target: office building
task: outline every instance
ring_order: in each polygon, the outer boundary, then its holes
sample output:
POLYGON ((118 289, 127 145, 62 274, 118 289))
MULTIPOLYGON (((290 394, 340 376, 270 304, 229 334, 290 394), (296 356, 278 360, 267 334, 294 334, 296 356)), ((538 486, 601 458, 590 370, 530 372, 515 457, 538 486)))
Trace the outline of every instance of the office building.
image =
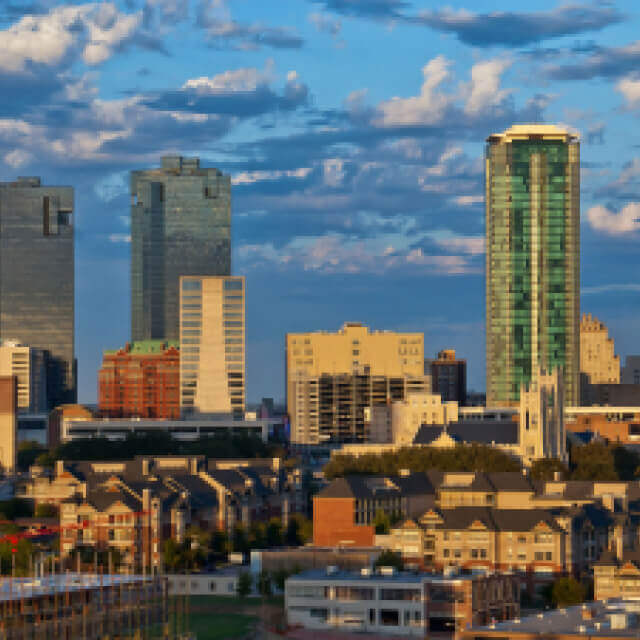
POLYGON ((625 363, 622 369, 621 378, 620 382, 623 384, 627 384, 640 385, 640 356, 634 355, 630 355, 625 358, 625 363))
POLYGON ((17 408, 20 413, 33 414, 48 413, 47 395, 47 377, 46 365, 47 361, 46 352, 10 341, 4 341, 0 346, 0 376, 15 376, 17 380, 17 408))
POLYGON ((0 183, 0 338, 47 352, 47 396, 50 407, 69 402, 76 402, 76 378, 74 352, 74 233, 71 220, 74 206, 73 188, 42 186, 39 178, 20 178, 16 182, 0 183))
POLYGON ((454 401, 460 405, 464 405, 466 401, 466 360, 462 359, 457 359, 455 350, 451 349, 439 351, 437 359, 430 361, 431 385, 432 392, 441 395, 443 401, 447 402, 454 401))
POLYGON ((590 314, 582 314, 580 326, 580 372, 586 376, 585 382, 589 384, 620 383, 620 358, 615 353, 614 341, 609 336, 606 325, 590 314))
POLYGON ((185 275, 230 275, 230 178, 214 168, 200 168, 199 158, 162 157, 161 168, 131 172, 131 287, 132 341, 155 339, 175 341, 179 339, 179 277, 185 275))
POLYGON ((0 376, 0 471, 6 474, 12 474, 16 471, 17 453, 17 380, 15 376, 0 376))
POLYGON ((474 624, 483 624, 493 620, 506 620, 519 614, 519 578, 511 575, 482 576, 460 575, 446 576, 399 572, 390 567, 380 567, 377 572, 365 567, 359 572, 341 571, 331 566, 323 570, 313 570, 289 577, 285 583, 285 607, 289 625, 302 627, 319 632, 353 632, 382 638, 404 636, 426 638, 454 638, 462 630, 474 624))
POLYGON ((343 442, 367 442, 368 436, 365 425, 365 408, 387 404, 393 400, 403 400, 410 392, 423 392, 425 384, 424 369, 424 338, 422 334, 379 331, 370 332, 368 328, 358 323, 347 323, 336 333, 321 332, 286 334, 287 404, 291 425, 291 439, 293 443, 309 445, 343 442))
POLYGON ((579 172, 580 166, 578 137, 555 125, 515 125, 503 133, 491 135, 486 142, 486 312, 487 406, 517 405, 522 385, 530 382, 537 371, 563 370, 565 398, 567 405, 577 405, 579 397, 579 229, 580 207, 579 172))
POLYGON ((180 418, 180 395, 179 391, 180 371, 180 359, 179 344, 150 340, 138 342, 128 343, 122 349, 103 352, 103 363, 98 375, 98 411, 101 416, 109 418, 150 418, 172 420, 180 418))
POLYGON ((224 413, 242 416, 245 406, 245 277, 200 277, 190 276, 180 278, 180 346, 181 358, 180 381, 181 404, 183 415, 224 413))

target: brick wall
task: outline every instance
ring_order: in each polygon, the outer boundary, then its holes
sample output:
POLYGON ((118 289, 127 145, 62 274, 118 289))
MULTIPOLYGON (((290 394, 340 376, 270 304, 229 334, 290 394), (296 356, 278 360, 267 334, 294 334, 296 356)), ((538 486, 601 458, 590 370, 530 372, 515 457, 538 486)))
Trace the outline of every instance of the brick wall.
POLYGON ((375 530, 373 526, 356 525, 354 516, 355 510, 355 498, 327 498, 313 497, 313 517, 314 545, 319 546, 352 546, 365 547, 374 545, 375 530))

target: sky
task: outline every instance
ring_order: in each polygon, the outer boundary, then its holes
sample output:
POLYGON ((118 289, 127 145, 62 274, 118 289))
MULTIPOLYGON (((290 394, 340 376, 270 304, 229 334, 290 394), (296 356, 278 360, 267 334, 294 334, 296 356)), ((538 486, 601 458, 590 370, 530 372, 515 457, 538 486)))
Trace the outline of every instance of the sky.
POLYGON ((39 174, 45 183, 75 186, 76 270, 76 343, 80 402, 94 402, 102 350, 124 345, 130 336, 130 204, 128 171, 158 166, 163 154, 194 156, 232 176, 232 273, 247 276, 247 399, 284 398, 284 336, 288 331, 337 330, 346 321, 360 321, 375 329, 424 331, 426 357, 451 347, 468 360, 469 388, 484 390, 484 139, 518 122, 560 123, 581 135, 581 307, 608 324, 620 355, 639 353, 640 240, 640 10, 635 2, 535 2, 519 13, 515 2, 474 0, 444 5, 418 0, 119 0, 92 3, 46 0, 2 0, 0 7, 0 180, 39 174))

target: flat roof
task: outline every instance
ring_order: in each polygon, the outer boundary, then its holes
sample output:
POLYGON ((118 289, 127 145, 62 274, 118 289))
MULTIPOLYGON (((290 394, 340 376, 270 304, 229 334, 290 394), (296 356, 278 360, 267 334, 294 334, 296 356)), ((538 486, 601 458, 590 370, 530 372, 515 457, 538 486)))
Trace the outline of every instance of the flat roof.
POLYGON ((570 607, 552 610, 523 618, 496 623, 492 625, 472 628, 469 633, 480 632, 501 632, 509 634, 544 634, 549 633, 580 637, 636 637, 640 629, 638 613, 640 613, 640 601, 625 601, 616 599, 605 602, 596 601, 570 607), (612 625, 612 618, 619 623, 612 625))
POLYGON ((70 591, 74 591, 129 584, 138 584, 151 581, 154 577, 147 575, 138 575, 66 573, 64 574, 52 574, 41 577, 25 577, 17 578, 4 577, 0 578, 0 601, 16 600, 23 597, 28 598, 70 591))
POLYGON ((517 124, 513 125, 508 129, 500 133, 494 133, 487 138, 487 142, 506 142, 516 140, 525 140, 529 138, 549 140, 578 141, 579 137, 576 133, 572 132, 565 128, 552 124, 530 123, 532 124, 517 124))
POLYGON ((452 585, 458 583, 470 581, 482 576, 467 574, 457 574, 450 576, 445 576, 438 574, 398 571, 391 574, 384 574, 373 571, 369 575, 358 572, 340 570, 330 573, 325 569, 312 569, 290 577, 288 580, 299 582, 313 581, 330 582, 376 582, 409 583, 422 584, 426 582, 452 585))

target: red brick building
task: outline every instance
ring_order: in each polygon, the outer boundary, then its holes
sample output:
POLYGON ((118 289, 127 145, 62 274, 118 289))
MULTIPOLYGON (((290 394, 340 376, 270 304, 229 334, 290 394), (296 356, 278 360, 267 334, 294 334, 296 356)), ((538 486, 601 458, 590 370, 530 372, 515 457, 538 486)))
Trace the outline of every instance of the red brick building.
POLYGON ((125 344, 124 348, 114 351, 105 351, 103 355, 103 364, 98 377, 98 392, 99 412, 101 416, 112 418, 128 418, 133 417, 167 419, 178 419, 180 415, 180 396, 179 392, 180 370, 180 355, 177 343, 150 340, 125 344))

